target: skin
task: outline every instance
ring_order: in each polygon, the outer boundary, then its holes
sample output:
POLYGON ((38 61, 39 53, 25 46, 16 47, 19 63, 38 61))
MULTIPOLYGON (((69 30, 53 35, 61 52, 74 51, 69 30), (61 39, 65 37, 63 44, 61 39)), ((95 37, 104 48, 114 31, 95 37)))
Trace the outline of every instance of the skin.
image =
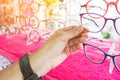
MULTIPOLYGON (((56 31, 55 32, 46 42, 39 50, 34 53, 30 55, 29 54, 29 58, 30 64, 33 70, 39 77, 42 76, 43 76, 51 70, 62 63, 70 54, 77 50, 81 48, 81 44, 86 41, 86 40, 88 37, 87 33, 88 31, 87 29, 82 27, 83 26, 69 26, 71 27, 63 28, 62 28, 56 31)), ((0 72, 0 80, 7 80, 9 77, 9 80, 23 80, 23 77, 19 67, 19 63, 18 62, 13 64, 12 65, 5 69, 1 71, 0 72)))

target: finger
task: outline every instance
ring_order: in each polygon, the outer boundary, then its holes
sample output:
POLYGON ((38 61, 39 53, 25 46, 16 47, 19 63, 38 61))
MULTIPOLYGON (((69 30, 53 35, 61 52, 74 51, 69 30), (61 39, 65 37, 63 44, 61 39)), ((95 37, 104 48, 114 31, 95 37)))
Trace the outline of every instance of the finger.
POLYGON ((73 51, 71 52, 75 52, 77 49, 75 44, 72 48, 73 51))
POLYGON ((70 47, 71 46, 81 43, 84 43, 86 41, 87 37, 81 37, 77 38, 74 38, 70 40, 69 41, 68 43, 70 47))
POLYGON ((70 55, 73 51, 72 47, 69 48, 70 53, 70 55))
POLYGON ((78 44, 76 44, 70 47, 70 52, 72 53, 76 51, 82 47, 78 44))
POLYGON ((88 33, 85 31, 82 32, 82 33, 75 37, 76 38, 83 37, 87 37, 88 39, 88 33))
POLYGON ((88 34, 86 33, 81 33, 80 35, 81 37, 85 37, 88 38, 88 34))
POLYGON ((65 34, 67 34, 69 39, 73 38, 80 34, 83 30, 83 27, 76 27, 72 29, 65 34))
POLYGON ((66 45, 65 49, 64 50, 66 51, 63 51, 67 54, 65 55, 69 55, 70 51, 69 50, 69 45, 66 45))
POLYGON ((84 33, 89 32, 89 29, 85 27, 84 28, 83 32, 86 32, 84 33))
POLYGON ((77 50, 81 48, 81 44, 77 44, 76 46, 77 50))
POLYGON ((61 28, 62 30, 67 31, 68 31, 78 26, 71 26, 69 27, 61 28))
POLYGON ((87 38, 85 37, 80 37, 79 39, 79 43, 84 43, 85 42, 87 38))
POLYGON ((73 40, 69 40, 68 43, 69 46, 73 46, 74 45, 73 40))
POLYGON ((79 43, 79 38, 73 38, 71 39, 70 39, 68 43, 70 47, 71 46, 72 46, 78 43, 79 43))

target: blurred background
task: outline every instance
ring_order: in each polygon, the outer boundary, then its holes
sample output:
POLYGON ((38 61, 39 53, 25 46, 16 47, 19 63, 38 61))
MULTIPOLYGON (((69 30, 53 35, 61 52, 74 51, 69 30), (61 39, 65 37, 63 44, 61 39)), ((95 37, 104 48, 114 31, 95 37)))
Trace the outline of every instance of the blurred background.
POLYGON ((119 21, 120 7, 120 1, 118 0, 0 0, 0 35, 4 34, 8 34, 7 35, 8 38, 13 36, 16 34, 20 34, 22 35, 22 39, 30 38, 31 41, 38 42, 40 38, 40 37, 47 38, 50 33, 58 29, 63 27, 67 27, 73 25, 82 25, 86 27, 92 31, 88 34, 91 36, 93 36, 99 38, 110 39, 114 39, 119 40, 120 31, 119 27, 120 25, 119 21), (86 15, 80 16, 80 14, 82 15, 83 13, 87 13, 86 15), (95 13, 96 14, 91 14, 91 13, 95 13), (95 15, 98 14, 100 15, 95 15), (47 29, 47 33, 46 31, 47 29))
MULTIPOLYGON (((90 39, 88 43, 98 47, 103 50, 107 53, 111 55, 115 55, 120 53, 120 47, 119 43, 120 37, 120 1, 118 0, 0 0, 0 59, 3 60, 3 57, 5 57, 9 59, 9 60, 13 62, 17 62, 21 56, 27 53, 28 52, 33 52, 40 48, 41 46, 50 35, 56 30, 60 28, 66 27, 74 25, 78 25, 76 26, 82 25, 90 30, 89 35, 90 39), (103 39, 101 40, 96 40, 96 38, 103 39), (90 37, 95 37, 94 39, 90 37)), ((54 69, 53 71, 55 74, 51 74, 54 75, 60 80, 63 78, 67 80, 73 79, 78 80, 79 78, 75 76, 78 75, 83 77, 85 78, 81 80, 120 80, 120 79, 117 79, 120 73, 118 72, 113 72, 113 75, 109 74, 108 69, 110 73, 112 73, 113 67, 112 59, 108 58, 109 59, 107 63, 108 64, 102 64, 99 66, 95 64, 91 63, 85 58, 84 58, 83 54, 80 54, 83 49, 82 47, 82 49, 78 51, 79 52, 73 55, 74 56, 69 57, 65 65, 64 63, 62 64, 67 66, 62 68, 64 69, 58 67, 58 72, 54 72, 54 69), (112 78, 116 75, 116 79, 112 78), (55 73, 61 72, 57 75, 55 73), (67 68, 66 74, 65 72, 64 72, 66 69, 67 68), (61 70, 64 70, 62 74, 61 70), (64 76, 64 77, 61 77, 61 75, 64 76), (73 70, 73 72, 70 71, 73 70), (68 75, 67 77, 65 76, 68 75)), ((91 55, 96 52, 101 53, 101 51, 95 47, 90 47, 89 45, 88 53, 91 53, 91 55)), ((119 55, 116 61, 120 63, 120 58, 119 55)), ((4 64, 1 60, 0 66, 4 64)), ((92 57, 96 58, 96 54, 95 56, 92 56, 92 57)), ((98 60, 100 57, 98 58, 99 54, 97 56, 98 60)), ((8 62, 6 63, 10 64, 12 63, 8 62)), ((50 78, 48 75, 46 76, 50 78)), ((105 56, 104 54, 103 57, 105 56)), ((120 68, 120 64, 119 65, 120 68)))

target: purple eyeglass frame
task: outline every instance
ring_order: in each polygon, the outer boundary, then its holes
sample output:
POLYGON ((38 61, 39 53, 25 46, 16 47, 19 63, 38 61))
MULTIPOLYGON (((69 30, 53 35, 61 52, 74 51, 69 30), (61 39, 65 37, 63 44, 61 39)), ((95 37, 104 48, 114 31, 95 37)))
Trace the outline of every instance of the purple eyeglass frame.
MULTIPOLYGON (((118 35, 120 35, 120 34, 117 29, 115 24, 117 19, 119 19, 120 17, 114 18, 107 18, 101 15, 94 13, 82 13, 78 16, 80 16, 80 21, 83 26, 85 24, 82 24, 82 21, 83 15, 87 15, 85 14, 90 15, 95 15, 100 16, 96 18, 104 18, 104 22, 105 21, 103 26, 102 27, 99 31, 93 31, 95 32, 91 31, 89 32, 96 33, 101 32, 104 28, 108 20, 114 21, 113 22, 114 28, 118 35)), ((92 16, 92 18, 93 18, 93 17, 92 16)), ((89 20, 90 20, 90 19, 89 18, 89 20)), ((92 22, 92 19, 91 20, 92 22)), ((95 22, 94 21, 94 23, 95 23, 95 22)))

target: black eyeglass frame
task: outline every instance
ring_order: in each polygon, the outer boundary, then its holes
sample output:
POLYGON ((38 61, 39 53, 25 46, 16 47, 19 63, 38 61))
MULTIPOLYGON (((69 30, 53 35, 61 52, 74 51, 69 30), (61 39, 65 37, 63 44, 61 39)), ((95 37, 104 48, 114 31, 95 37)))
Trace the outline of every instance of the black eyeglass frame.
POLYGON ((111 57, 114 64, 114 65, 118 71, 120 71, 120 67, 119 69, 115 61, 115 57, 120 56, 120 55, 110 55, 108 54, 104 51, 98 47, 87 43, 83 43, 83 47, 84 53, 87 59, 96 64, 102 64, 105 60, 107 57, 107 56, 111 57), (87 56, 86 51, 85 49, 87 49, 84 47, 88 46, 86 45, 91 46, 98 49, 99 50, 104 53, 104 59, 100 62, 96 62, 92 60, 87 56))

